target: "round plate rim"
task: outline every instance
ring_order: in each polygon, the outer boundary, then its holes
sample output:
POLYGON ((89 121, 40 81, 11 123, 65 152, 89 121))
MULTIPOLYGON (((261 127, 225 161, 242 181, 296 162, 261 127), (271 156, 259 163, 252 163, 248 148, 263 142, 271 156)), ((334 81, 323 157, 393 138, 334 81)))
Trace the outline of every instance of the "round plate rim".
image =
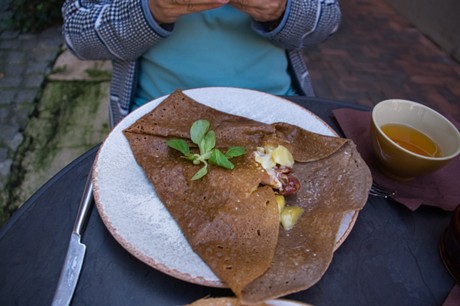
MULTIPOLYGON (((127 127, 127 121, 134 121, 140 118, 144 114, 151 110, 170 95, 165 95, 149 102, 129 114, 114 127, 100 147, 95 159, 93 167, 93 183, 95 203, 101 218, 104 224, 111 234, 120 245, 132 255, 149 266, 173 277, 195 284, 213 287, 226 288, 225 284, 219 280, 211 280, 198 276, 192 276, 187 273, 173 269, 146 255, 139 250, 138 246, 134 245, 119 233, 117 226, 113 224, 110 217, 106 212, 104 208, 104 204, 99 192, 98 169, 99 162, 103 154, 106 142, 110 141, 112 134, 121 132, 121 130, 127 127)), ((217 93, 228 92, 238 92, 243 95, 245 92, 259 95, 270 96, 270 98, 276 99, 285 103, 290 103, 291 106, 297 108, 301 111, 306 112, 328 129, 333 136, 339 136, 334 129, 318 116, 307 109, 285 98, 249 89, 226 87, 207 87, 185 90, 183 92, 191 97, 204 91, 217 93)), ((345 229, 336 240, 334 248, 334 252, 342 245, 350 233, 358 217, 359 211, 356 210, 344 215, 344 219, 346 218, 348 223, 345 229)))

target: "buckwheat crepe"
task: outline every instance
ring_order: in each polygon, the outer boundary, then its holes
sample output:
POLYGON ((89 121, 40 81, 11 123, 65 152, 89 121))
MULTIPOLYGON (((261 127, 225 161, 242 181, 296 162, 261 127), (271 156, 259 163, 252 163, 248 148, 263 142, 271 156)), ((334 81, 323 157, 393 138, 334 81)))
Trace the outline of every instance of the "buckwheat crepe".
MULTIPOLYGON (((186 306, 244 306, 249 304, 244 304, 239 300, 233 297, 227 297, 215 298, 207 297, 198 300, 186 306)), ((312 306, 309 304, 307 304, 296 301, 282 300, 272 300, 270 301, 253 304, 250 305, 257 306, 274 306, 278 305, 291 306, 312 306)))
POLYGON ((315 284, 325 272, 332 259, 336 237, 344 214, 349 211, 361 209, 366 201, 371 182, 370 172, 350 140, 316 134, 286 123, 267 124, 221 112, 201 104, 177 90, 155 108, 124 131, 137 162, 143 169, 159 197, 177 223, 192 248, 224 283, 245 303, 256 303, 308 288, 315 284), (296 195, 286 197, 287 205, 301 206, 305 210, 298 222, 292 230, 286 232, 279 224, 279 212, 273 188, 262 185, 265 172, 255 160, 253 153, 256 148, 267 144, 282 144, 291 151, 296 162, 293 171, 302 186, 296 195), (216 147, 224 151, 231 146, 245 146, 247 153, 243 156, 232 159, 236 169, 228 170, 211 165, 206 176, 199 180, 191 181, 192 177, 200 167, 180 157, 180 153, 167 147, 166 140, 173 138, 182 138, 189 141, 190 126, 198 119, 207 119, 216 134, 216 147))

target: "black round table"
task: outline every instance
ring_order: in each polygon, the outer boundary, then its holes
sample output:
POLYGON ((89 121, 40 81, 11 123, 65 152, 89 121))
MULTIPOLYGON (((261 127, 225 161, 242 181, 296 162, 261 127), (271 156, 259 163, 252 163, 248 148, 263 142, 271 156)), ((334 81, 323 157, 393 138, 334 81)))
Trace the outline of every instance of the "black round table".
MULTIPOLYGON (((434 207, 421 207, 415 213, 401 205, 384 198, 370 197, 360 214, 350 235, 336 252, 329 268, 321 280, 313 288, 290 295, 284 298, 320 305, 441 305, 455 283, 444 267, 439 255, 438 246, 441 235, 449 222, 451 214, 434 207)), ((27 201, 0 230, 0 305, 49 305, 52 300, 65 256, 86 179, 98 150, 97 146, 74 161, 50 180, 27 201)), ((184 282, 157 271, 138 260, 119 245, 104 226, 96 208, 93 206, 82 240, 88 246, 79 281, 71 305, 183 305, 206 296, 232 296, 230 290, 205 287, 184 282)), ((359 106, 316 98, 290 97, 288 98, 315 113, 339 132, 331 112, 335 107, 363 108, 359 106)))

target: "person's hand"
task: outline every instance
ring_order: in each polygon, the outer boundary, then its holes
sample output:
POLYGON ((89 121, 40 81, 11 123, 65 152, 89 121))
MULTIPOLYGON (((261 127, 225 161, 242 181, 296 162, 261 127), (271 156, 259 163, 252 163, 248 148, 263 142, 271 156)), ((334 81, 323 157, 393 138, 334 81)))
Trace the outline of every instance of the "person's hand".
POLYGON ((286 0, 230 0, 230 5, 251 16, 255 20, 261 22, 278 21, 283 15, 285 10, 286 4, 286 0))
POLYGON ((230 0, 149 0, 149 4, 150 10, 152 14, 156 21, 160 24, 165 24, 172 23, 176 22, 179 17, 192 13, 217 8, 228 3, 230 0))

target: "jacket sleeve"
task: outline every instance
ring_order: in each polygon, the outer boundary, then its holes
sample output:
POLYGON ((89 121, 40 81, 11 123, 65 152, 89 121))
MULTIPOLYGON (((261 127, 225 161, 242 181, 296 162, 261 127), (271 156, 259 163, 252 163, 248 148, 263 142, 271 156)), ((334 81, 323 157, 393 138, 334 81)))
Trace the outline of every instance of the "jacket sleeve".
POLYGON ((286 9, 282 19, 276 28, 272 29, 268 29, 263 23, 253 22, 252 27, 260 35, 272 41, 276 44, 286 49, 299 49, 321 43, 334 33, 336 32, 339 26, 341 18, 341 12, 338 0, 287 0, 286 9))
POLYGON ((158 42, 171 34, 171 30, 160 27, 155 21, 149 9, 147 0, 66 0, 63 5, 62 12, 64 21, 63 26, 63 33, 65 41, 70 50, 79 58, 84 59, 134 60, 144 53, 158 42))

